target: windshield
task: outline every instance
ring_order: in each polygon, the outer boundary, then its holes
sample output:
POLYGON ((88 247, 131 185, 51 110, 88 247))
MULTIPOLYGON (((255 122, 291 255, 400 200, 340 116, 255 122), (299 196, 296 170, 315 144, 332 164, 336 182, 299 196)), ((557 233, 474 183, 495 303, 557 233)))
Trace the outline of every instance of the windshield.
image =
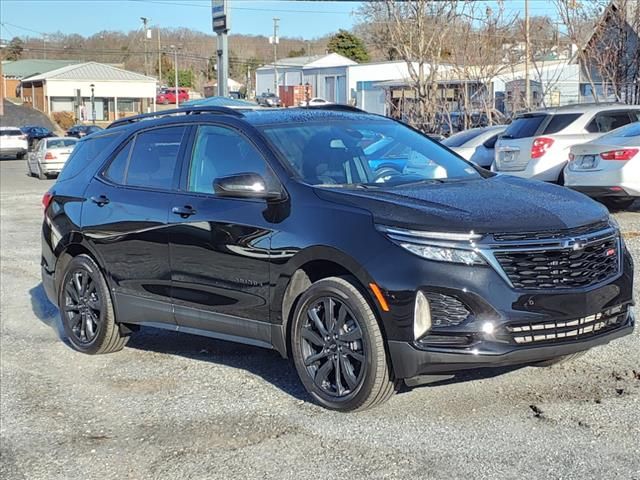
POLYGON ((482 129, 471 129, 469 130, 463 131, 455 134, 441 142, 448 147, 460 147, 465 144, 469 142, 486 131, 482 129))
POLYGON ((55 139, 49 139, 47 142, 47 148, 52 149, 59 148, 63 148, 73 146, 77 143, 77 139, 65 138, 57 138, 55 139))
POLYGON ((440 182, 482 177, 475 168, 433 141, 400 123, 376 120, 369 122, 346 122, 290 124, 263 127, 262 131, 301 180, 308 184, 328 186, 369 186, 398 185, 426 181, 440 182))
POLYGON ((538 129, 547 116, 546 114, 540 114, 538 115, 529 115, 517 118, 508 126, 503 136, 505 138, 517 139, 535 136, 538 129))

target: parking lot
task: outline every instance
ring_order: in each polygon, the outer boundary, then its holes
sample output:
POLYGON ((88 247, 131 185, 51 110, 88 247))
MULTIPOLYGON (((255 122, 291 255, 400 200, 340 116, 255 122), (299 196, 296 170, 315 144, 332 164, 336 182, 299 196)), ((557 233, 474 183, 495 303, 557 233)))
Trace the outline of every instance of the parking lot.
MULTIPOLYGON (((357 414, 340 414, 323 410, 309 401, 292 365, 273 351, 147 328, 135 334, 123 351, 105 356, 88 356, 75 352, 59 338, 60 324, 56 308, 47 301, 40 282, 40 248, 41 196, 54 182, 27 177, 25 161, 0 160, 1 252, 1 399, 2 404, 0 477, 8 479, 169 478, 438 478, 599 478, 640 479, 640 329, 577 360, 550 368, 526 368, 469 374, 444 384, 404 390, 381 408, 357 414)), ((640 201, 632 209, 616 214, 634 258, 640 259, 640 201)))

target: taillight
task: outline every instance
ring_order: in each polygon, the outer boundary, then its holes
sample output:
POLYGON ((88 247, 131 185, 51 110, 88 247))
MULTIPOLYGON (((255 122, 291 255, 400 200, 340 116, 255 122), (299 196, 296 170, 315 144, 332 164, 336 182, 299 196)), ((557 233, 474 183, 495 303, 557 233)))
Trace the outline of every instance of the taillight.
POLYGON ((600 156, 603 160, 614 160, 627 161, 634 157, 638 153, 639 149, 635 148, 631 148, 627 149, 614 150, 610 151, 601 153, 600 156))
POLYGON ((45 155, 44 159, 47 160, 53 160, 57 158, 57 157, 50 152, 47 152, 45 155))
POLYGON ((531 158, 535 159, 544 156, 548 149, 554 144, 554 139, 546 137, 541 137, 534 139, 531 149, 531 158))
POLYGON ((47 209, 53 199, 53 194, 49 191, 45 193, 42 198, 42 204, 45 210, 47 209))

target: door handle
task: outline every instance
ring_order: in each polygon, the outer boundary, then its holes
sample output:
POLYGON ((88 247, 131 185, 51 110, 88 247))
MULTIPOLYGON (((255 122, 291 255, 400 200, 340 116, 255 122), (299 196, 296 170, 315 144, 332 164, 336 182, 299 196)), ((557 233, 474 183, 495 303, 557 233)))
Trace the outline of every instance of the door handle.
POLYGON ((182 207, 177 207, 177 206, 172 208, 172 212, 173 214, 181 216, 183 218, 188 218, 188 217, 196 214, 197 212, 194 208, 189 205, 186 205, 182 207))
POLYGON ((109 203, 109 199, 104 195, 99 195, 101 196, 93 196, 89 199, 100 207, 101 207, 109 203))

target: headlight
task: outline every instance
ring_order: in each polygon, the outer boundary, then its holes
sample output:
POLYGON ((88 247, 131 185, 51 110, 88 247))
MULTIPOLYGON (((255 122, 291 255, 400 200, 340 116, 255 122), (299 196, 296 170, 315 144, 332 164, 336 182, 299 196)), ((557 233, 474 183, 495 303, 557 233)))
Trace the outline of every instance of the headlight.
POLYGON ((409 243, 400 243, 399 245, 412 253, 429 260, 454 263, 460 263, 470 265, 482 265, 487 264, 479 254, 472 250, 465 250, 459 249, 425 245, 421 245, 409 243))
POLYGON ((619 224, 613 215, 609 214, 609 218, 608 219, 609 225, 617 231, 619 232, 620 230, 620 226, 619 224))

